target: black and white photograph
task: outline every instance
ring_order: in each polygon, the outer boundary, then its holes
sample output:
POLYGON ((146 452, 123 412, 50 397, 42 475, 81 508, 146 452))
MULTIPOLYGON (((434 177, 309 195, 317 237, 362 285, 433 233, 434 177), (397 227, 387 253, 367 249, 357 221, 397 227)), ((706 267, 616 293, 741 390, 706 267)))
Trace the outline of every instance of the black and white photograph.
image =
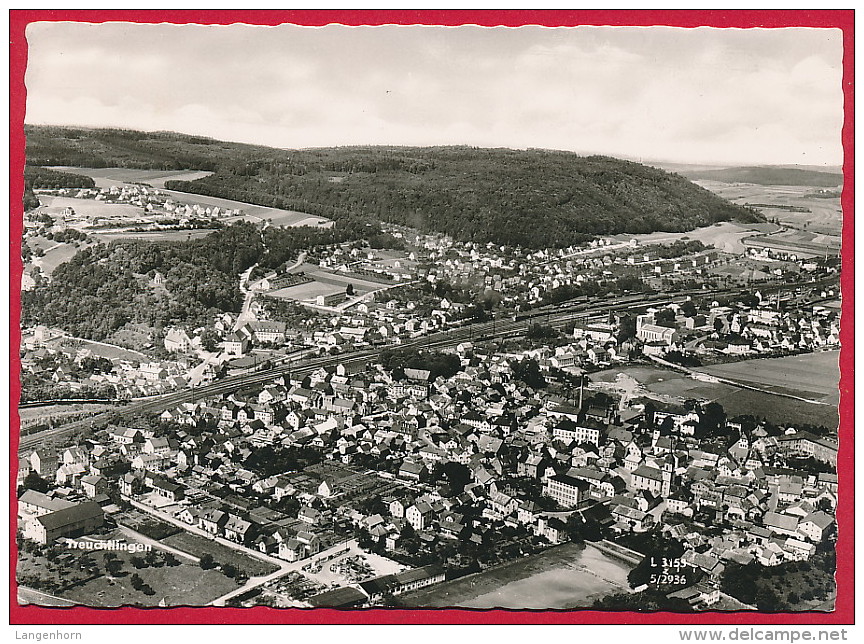
POLYGON ((843 30, 834 28, 742 28, 642 26, 220 25, 44 20, 27 25, 24 194, 20 294, 16 579, 17 605, 57 608, 178 607, 576 610, 690 613, 831 613, 837 606, 838 473, 841 419, 841 239, 843 235, 843 30))

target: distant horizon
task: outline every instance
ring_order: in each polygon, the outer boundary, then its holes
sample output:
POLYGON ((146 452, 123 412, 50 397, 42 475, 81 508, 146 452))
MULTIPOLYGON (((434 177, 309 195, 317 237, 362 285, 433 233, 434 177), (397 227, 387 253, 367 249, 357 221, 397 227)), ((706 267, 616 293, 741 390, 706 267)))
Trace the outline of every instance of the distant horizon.
POLYGON ((168 134, 209 139, 219 142, 256 146, 283 151, 309 151, 322 149, 345 148, 453 148, 462 147, 484 149, 500 149, 525 151, 532 150, 567 153, 579 156, 604 156, 646 165, 659 165, 712 169, 757 167, 796 168, 832 174, 843 174, 842 165, 826 165, 781 163, 761 164, 739 163, 732 164, 720 163, 691 163, 668 159, 641 159, 636 157, 598 152, 584 153, 579 151, 540 147, 481 146, 464 143, 435 144, 425 145, 371 143, 355 143, 343 145, 324 145, 292 148, 278 147, 252 142, 217 138, 210 136, 172 130, 149 130, 117 126, 95 126, 72 124, 48 123, 33 123, 25 121, 24 126, 92 130, 109 130, 142 132, 149 134, 168 134))
POLYGON ((27 124, 65 123, 146 131, 169 131, 282 149, 370 145, 423 147, 457 145, 519 149, 538 148, 656 162, 729 167, 779 165, 832 167, 843 163, 842 39, 840 30, 809 28, 748 29, 649 27, 549 27, 407 26, 349 27, 334 24, 313 28, 287 24, 271 27, 240 24, 225 26, 110 23, 39 22, 28 25, 27 124))

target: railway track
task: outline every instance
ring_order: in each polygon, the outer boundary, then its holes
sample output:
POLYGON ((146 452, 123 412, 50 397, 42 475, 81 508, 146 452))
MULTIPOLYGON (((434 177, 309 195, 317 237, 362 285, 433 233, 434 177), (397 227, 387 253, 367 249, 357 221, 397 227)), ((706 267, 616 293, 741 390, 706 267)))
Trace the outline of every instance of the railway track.
MULTIPOLYGON (((693 296, 718 296, 743 293, 751 290, 737 287, 708 293, 702 290, 683 291, 674 294, 630 295, 606 300, 601 303, 580 302, 576 304, 537 309, 516 318, 500 319, 458 327, 412 340, 399 345, 388 345, 389 349, 440 349, 456 347, 460 342, 504 337, 526 331, 531 324, 542 322, 559 329, 575 321, 598 314, 679 303, 693 296)), ((105 412, 65 425, 19 437, 18 452, 24 453, 48 439, 55 439, 83 430, 89 430, 98 420, 106 420, 113 414, 130 417, 143 413, 163 411, 184 402, 220 395, 242 388, 267 382, 287 374, 304 376, 320 368, 365 360, 379 355, 379 348, 308 359, 253 372, 230 376, 208 385, 170 393, 143 401, 134 401, 109 412, 105 412)), ((791 290, 797 287, 817 288, 829 280, 815 282, 760 286, 762 292, 791 290)))

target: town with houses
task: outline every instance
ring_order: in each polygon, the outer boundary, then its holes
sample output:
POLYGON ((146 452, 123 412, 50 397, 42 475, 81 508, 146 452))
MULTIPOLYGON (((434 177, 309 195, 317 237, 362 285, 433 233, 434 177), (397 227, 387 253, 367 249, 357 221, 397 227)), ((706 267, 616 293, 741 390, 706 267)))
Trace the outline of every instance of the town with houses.
MULTIPOLYGON (((291 607, 410 606, 412 593, 568 542, 587 542, 630 567, 644 566, 652 540, 677 544, 677 563, 690 571, 669 584, 640 583, 626 592, 655 592, 689 610, 761 608, 729 596, 726 569, 821 561, 833 553, 837 483, 837 430, 735 415, 706 399, 677 404, 593 383, 594 373, 647 364, 711 383, 720 380, 694 367, 834 350, 840 346, 837 256, 750 248, 736 256, 693 241, 646 245, 625 236, 597 240, 583 246, 541 251, 471 243, 389 227, 400 248, 383 250, 348 242, 308 252, 289 271, 240 275, 243 312, 217 314, 206 328, 168 327, 136 348, 82 339, 43 325, 21 329, 22 403, 141 401, 173 395, 161 411, 88 424, 89 411, 21 419, 22 437, 78 422, 73 436, 22 450, 19 462, 19 546, 29 557, 59 557, 60 566, 75 564, 55 550, 84 537, 91 543, 122 539, 150 544, 181 570, 192 560, 224 585, 224 593, 197 603, 291 607)), ((177 205, 151 188, 131 187, 76 191, 77 199, 108 199, 144 208, 140 226, 203 226, 241 212, 177 205)), ((27 219, 27 235, 75 230, 85 236, 111 223, 64 212, 52 222, 37 214, 27 219)), ((89 561, 90 576, 54 583, 37 570, 19 576, 33 589, 68 594, 105 574, 89 561)), ((136 573, 125 603, 146 603, 162 591, 136 573)), ((164 563, 153 555, 129 563, 142 572, 164 563)), ((834 590, 795 599, 821 607, 834 590)), ((156 271, 139 278, 157 290, 165 277, 156 271)), ((109 584, 121 583, 122 573, 108 572, 109 584)))
MULTIPOLYGON (((752 354, 818 350, 837 346, 837 314, 829 309, 781 310, 757 293, 755 306, 651 307, 635 318, 635 335, 618 344, 620 316, 577 322, 555 349, 543 344, 514 352, 467 340, 435 356, 434 369, 386 365, 373 357, 278 377, 211 397, 193 396, 146 422, 104 425, 73 444, 33 448, 19 461, 19 485, 37 476, 44 489, 26 489, 19 501, 20 538, 46 548, 82 534, 100 534, 137 514, 259 557, 307 566, 290 574, 319 569, 333 552, 375 556, 397 562, 392 572, 376 576, 374 567, 362 567, 334 582, 296 584, 275 594, 283 606, 340 606, 390 605, 396 597, 496 562, 591 534, 600 546, 637 564, 642 555, 622 545, 638 533, 659 533, 684 545, 681 560, 698 573, 696 583, 668 591, 698 610, 717 604, 725 567, 755 563, 768 568, 812 559, 835 538, 837 440, 832 436, 731 417, 700 402, 674 410, 648 400, 624 400, 586 387, 593 369, 674 353, 742 359, 752 354)), ((392 329, 392 338, 412 337, 401 311, 387 301, 335 319, 330 330, 308 331, 290 337, 284 322, 219 319, 213 328, 224 331, 223 352, 234 359, 248 357, 255 346, 338 347, 347 351, 370 346, 369 334, 392 329)), ((183 368, 192 364, 201 344, 183 330, 170 329, 163 340, 170 360, 136 364, 119 358, 97 379, 135 397, 185 387, 183 368)), ((51 359, 64 361, 49 377, 74 389, 76 368, 92 354, 51 348, 64 336, 41 327, 24 337, 24 370, 51 359)), ((426 325, 446 325, 454 306, 442 298, 426 325)), ((239 597, 253 605, 264 584, 239 597)))

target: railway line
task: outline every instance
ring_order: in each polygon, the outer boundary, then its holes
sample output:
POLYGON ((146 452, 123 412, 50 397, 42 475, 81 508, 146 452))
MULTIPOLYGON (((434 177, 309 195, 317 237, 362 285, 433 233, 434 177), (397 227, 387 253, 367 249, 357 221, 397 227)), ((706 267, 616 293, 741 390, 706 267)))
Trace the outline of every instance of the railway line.
MULTIPOLYGON (((615 311, 624 311, 681 302, 695 296, 725 296, 739 294, 753 290, 737 287, 707 293, 700 289, 668 293, 627 295, 598 302, 578 301, 574 303, 542 307, 511 318, 498 319, 457 327, 414 339, 399 345, 387 345, 397 349, 442 349, 456 347, 460 342, 505 337, 526 331, 530 325, 541 322, 556 328, 564 327, 573 322, 615 311)), ((304 376, 318 369, 364 360, 377 356, 381 349, 375 348, 313 358, 227 377, 206 385, 170 393, 144 400, 133 401, 115 409, 67 424, 20 437, 18 445, 19 454, 32 449, 46 440, 59 438, 83 430, 88 430, 100 421, 105 421, 116 413, 126 418, 149 412, 159 412, 182 403, 223 394, 242 388, 264 383, 284 375, 304 376)), ((791 291, 797 288, 816 288, 831 280, 827 279, 815 282, 760 286, 761 292, 791 291)))

